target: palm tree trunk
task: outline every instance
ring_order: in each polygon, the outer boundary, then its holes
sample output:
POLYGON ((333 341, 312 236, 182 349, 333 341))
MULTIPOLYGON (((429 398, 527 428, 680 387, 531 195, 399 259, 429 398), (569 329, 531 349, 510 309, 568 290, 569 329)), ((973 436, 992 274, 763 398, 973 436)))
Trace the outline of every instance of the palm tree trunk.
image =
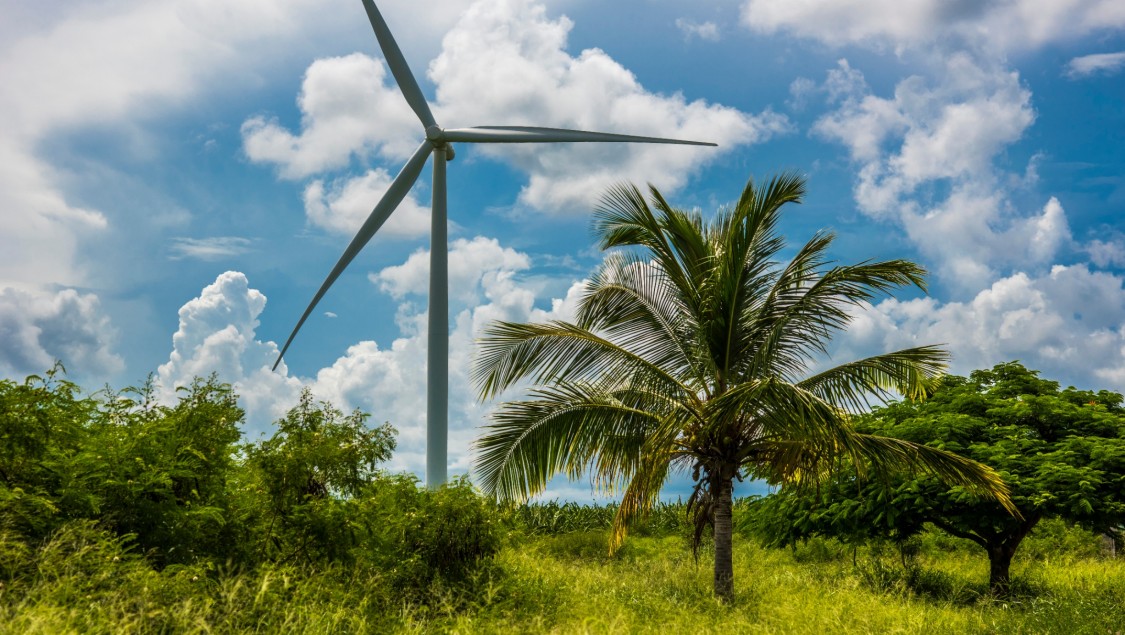
POLYGON ((733 575, 732 542, 733 527, 732 522, 732 478, 721 478, 715 503, 713 520, 715 553, 714 576, 714 594, 721 602, 730 603, 733 599, 733 575))

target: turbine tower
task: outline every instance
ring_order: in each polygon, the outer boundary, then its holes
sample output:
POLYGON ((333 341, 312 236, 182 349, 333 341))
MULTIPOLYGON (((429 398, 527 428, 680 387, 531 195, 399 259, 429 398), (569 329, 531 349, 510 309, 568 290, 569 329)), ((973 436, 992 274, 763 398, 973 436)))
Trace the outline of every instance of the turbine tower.
POLYGON ((517 143, 618 142, 716 146, 712 143, 540 127, 512 126, 488 126, 446 129, 437 124, 421 91, 386 23, 372 0, 362 0, 365 9, 385 59, 404 97, 425 128, 425 139, 402 168, 315 294, 282 348, 274 365, 275 370, 303 324, 328 290, 403 200, 419 176, 428 158, 433 154, 432 212, 429 296, 427 380, 427 449, 426 482, 429 487, 439 487, 447 478, 448 396, 448 263, 446 184, 446 163, 454 157, 452 143, 517 143))

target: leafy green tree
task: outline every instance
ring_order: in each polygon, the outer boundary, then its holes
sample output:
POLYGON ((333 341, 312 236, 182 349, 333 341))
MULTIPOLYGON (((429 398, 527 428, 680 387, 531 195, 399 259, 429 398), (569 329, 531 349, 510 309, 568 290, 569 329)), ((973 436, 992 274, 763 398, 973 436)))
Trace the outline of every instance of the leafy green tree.
POLYGON ((230 495, 228 480, 237 467, 235 460, 244 414, 231 387, 213 376, 207 379, 195 378, 190 385, 179 389, 179 398, 173 406, 157 403, 151 382, 140 388, 111 394, 86 425, 90 435, 80 459, 82 466, 80 472, 98 503, 97 519, 119 534, 135 534, 137 545, 158 565, 192 562, 200 558, 229 559, 233 545, 229 520, 230 495))
POLYGON ((158 565, 189 562, 201 557, 225 557, 231 545, 227 531, 228 475, 232 472, 242 413, 232 389, 214 379, 198 380, 182 390, 176 405, 157 405, 151 383, 138 390, 82 396, 79 386, 64 379, 64 369, 58 364, 43 376, 31 375, 23 384, 0 380, 0 523, 29 540, 41 540, 68 521, 95 520, 118 535, 134 534, 136 544, 158 565))
POLYGON ((316 402, 307 388, 302 393, 298 404, 276 423, 278 429, 271 438, 245 447, 248 464, 258 471, 255 491, 263 491, 268 501, 264 515, 260 552, 281 560, 314 561, 321 558, 338 559, 346 557, 357 539, 349 524, 349 500, 361 495, 377 473, 377 465, 389 459, 395 447, 394 428, 387 424, 372 428, 366 425, 367 414, 357 410, 347 416, 327 402, 316 402))
POLYGON ((501 544, 502 527, 495 503, 482 497, 464 476, 434 489, 421 486, 413 475, 382 475, 366 487, 361 497, 356 502, 352 522, 360 525, 359 538, 352 552, 356 562, 379 570, 394 587, 424 601, 426 591, 435 583, 456 584, 465 582, 496 554, 501 544))
POLYGON ((898 351, 807 374, 833 334, 847 327, 852 308, 906 284, 923 288, 924 269, 904 259, 833 266, 827 254, 834 235, 818 232, 784 265, 778 260, 787 246, 777 229, 783 205, 801 201, 804 179, 784 174, 760 189, 750 180, 737 203, 706 222, 699 213, 675 209, 652 187, 650 204, 634 186, 612 188, 596 212, 594 229, 603 250, 611 250, 582 298, 575 323, 518 324, 499 321, 484 330, 473 373, 482 397, 489 398, 530 379, 530 399, 502 403, 477 442, 476 467, 484 490, 505 499, 524 499, 542 490, 553 474, 591 475, 596 486, 625 489, 615 521, 611 549, 620 544, 629 521, 652 507, 671 470, 690 471, 697 484, 692 499, 698 520, 711 523, 715 546, 714 591, 725 602, 733 598, 732 539, 732 481, 748 477, 795 485, 819 482, 847 457, 862 471, 886 472, 916 467, 973 491, 1007 502, 1005 487, 992 469, 934 448, 855 432, 848 413, 892 392, 922 398, 943 368, 948 354, 933 345, 898 351))
POLYGON ((31 375, 22 383, 0 379, 0 529, 9 528, 28 538, 41 538, 67 519, 88 517, 97 511, 97 501, 82 481, 78 467, 79 455, 87 440, 87 424, 97 411, 98 405, 94 400, 80 395, 80 387, 64 378, 65 368, 58 364, 43 375, 31 375))
POLYGON ((971 373, 969 377, 945 376, 937 392, 925 402, 900 402, 876 410, 857 425, 859 429, 948 450, 992 466, 1003 476, 1022 518, 1012 516, 998 504, 969 495, 963 488, 950 486, 922 475, 859 484, 850 479, 838 480, 816 496, 788 493, 762 502, 763 533, 782 543, 820 534, 856 539, 875 537, 903 540, 923 530, 927 522, 952 535, 973 541, 988 553, 990 564, 990 588, 997 594, 1008 593, 1011 561, 1024 538, 1045 518, 1061 518, 1100 532, 1111 532, 1125 523, 1125 415, 1121 395, 1103 390, 1096 392, 1061 387, 1014 361, 971 373))

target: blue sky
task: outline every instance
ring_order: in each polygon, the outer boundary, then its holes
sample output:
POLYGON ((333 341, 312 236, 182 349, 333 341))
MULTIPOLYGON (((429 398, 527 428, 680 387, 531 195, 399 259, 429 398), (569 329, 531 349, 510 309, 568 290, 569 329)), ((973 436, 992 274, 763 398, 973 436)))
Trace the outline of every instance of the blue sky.
MULTIPOLYGON (((557 126, 715 141, 719 149, 567 146, 486 150, 461 146, 449 170, 451 237, 451 468, 468 469, 470 442, 489 405, 477 403, 466 379, 473 333, 489 320, 566 318, 600 255, 591 249, 588 217, 601 191, 614 181, 652 182, 678 205, 710 211, 735 199, 747 179, 795 169, 809 176, 807 203, 790 211, 784 230, 797 243, 823 227, 837 231, 840 260, 911 257, 932 271, 930 296, 908 293, 857 312, 854 328, 836 342, 835 361, 923 343, 948 343, 958 373, 1016 358, 1067 384, 1125 391, 1125 5, 1117 0, 1017 0, 984 4, 921 0, 745 0, 593 2, 589 0, 436 0, 421 11, 405 0, 385 0, 380 6, 443 126, 494 124, 557 126)), ((283 373, 269 372, 277 346, 423 132, 386 71, 360 2, 299 0, 87 0, 56 5, 0 0, 0 252, 0 375, 18 379, 60 360, 86 386, 136 384, 153 372, 166 394, 195 374, 217 372, 242 392, 252 434, 262 431, 307 388, 347 409, 360 407, 400 428, 399 469, 422 471, 429 171, 399 211, 326 297, 291 349, 283 373)), ((558 484, 562 496, 587 489, 558 484)))

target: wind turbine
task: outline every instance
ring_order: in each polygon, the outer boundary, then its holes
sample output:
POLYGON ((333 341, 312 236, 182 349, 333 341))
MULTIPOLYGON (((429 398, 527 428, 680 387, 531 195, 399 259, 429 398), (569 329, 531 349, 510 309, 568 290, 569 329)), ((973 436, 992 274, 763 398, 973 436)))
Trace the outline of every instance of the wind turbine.
POLYGON ((419 176, 429 156, 433 154, 432 215, 430 261, 427 375, 427 454, 426 481, 428 486, 437 487, 447 480, 448 394, 448 262, 446 184, 446 162, 454 158, 452 143, 517 143, 618 142, 716 146, 712 143, 540 127, 514 126, 490 126, 445 129, 437 124, 421 91, 385 21, 372 0, 362 0, 365 9, 385 59, 403 95, 425 129, 425 139, 403 167, 336 263, 298 321, 273 366, 275 370, 300 329, 327 291, 403 200, 419 176))

